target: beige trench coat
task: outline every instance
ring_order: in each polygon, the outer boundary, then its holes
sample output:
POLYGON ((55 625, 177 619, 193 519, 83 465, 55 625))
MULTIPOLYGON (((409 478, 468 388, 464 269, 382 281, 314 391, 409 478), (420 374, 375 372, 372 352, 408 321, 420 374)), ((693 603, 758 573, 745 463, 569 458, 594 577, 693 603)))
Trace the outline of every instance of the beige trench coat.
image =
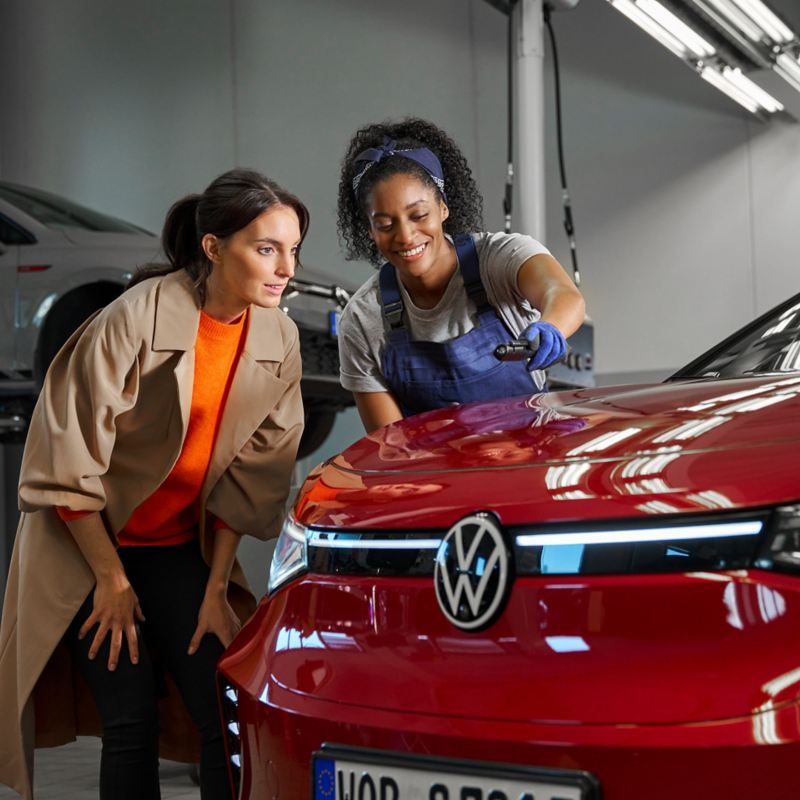
MULTIPOLYGON (((33 748, 70 742, 78 734, 99 732, 96 711, 60 640, 94 583, 93 574, 53 506, 101 511, 112 538, 122 529, 135 508, 159 486, 172 468, 182 448, 191 402, 199 305, 188 275, 183 271, 141 282, 100 312, 69 340, 52 364, 31 421, 20 477, 20 520, 7 585, 0 636, 0 780, 31 799, 33 748)), ((300 383, 301 369, 297 328, 280 310, 252 307, 246 341, 234 377, 201 496, 200 548, 206 561, 210 561, 213 531, 205 525, 206 511, 221 517, 237 532, 267 539, 278 534, 303 423, 300 383)), ((161 754, 177 760, 196 760, 198 740, 173 685, 161 707, 161 754)), ((254 600, 239 564, 234 564, 228 598, 243 619, 254 609, 254 600)))

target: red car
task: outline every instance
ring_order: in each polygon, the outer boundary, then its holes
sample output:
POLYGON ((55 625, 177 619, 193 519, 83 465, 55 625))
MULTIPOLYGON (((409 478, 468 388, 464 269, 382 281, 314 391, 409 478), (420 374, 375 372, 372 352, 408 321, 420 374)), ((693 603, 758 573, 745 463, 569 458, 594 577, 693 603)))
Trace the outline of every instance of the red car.
POLYGON ((311 473, 277 542, 268 595, 220 662, 220 691, 236 797, 336 800, 797 800, 800 788, 800 294, 717 346, 663 384, 583 390, 456 407, 418 415, 370 434, 311 473))

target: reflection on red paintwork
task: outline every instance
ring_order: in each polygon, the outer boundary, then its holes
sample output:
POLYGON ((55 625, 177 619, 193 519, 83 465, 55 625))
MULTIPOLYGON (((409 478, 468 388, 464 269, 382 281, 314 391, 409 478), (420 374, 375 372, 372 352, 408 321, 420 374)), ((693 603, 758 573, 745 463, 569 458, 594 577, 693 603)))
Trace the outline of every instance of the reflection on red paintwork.
POLYGON ((595 392, 591 400, 587 390, 517 399, 424 414, 371 433, 310 475, 294 511, 300 523, 360 528, 391 526, 411 514, 423 527, 448 528, 468 505, 478 509, 488 503, 487 488, 491 480, 491 508, 508 524, 522 524, 538 519, 559 520, 671 514, 730 508, 761 502, 766 490, 778 503, 796 500, 795 458, 800 444, 797 433, 787 436, 786 417, 800 419, 800 377, 754 378, 726 382, 722 392, 718 384, 674 385, 595 392), (502 470, 502 480, 491 478, 494 470, 502 470), (731 459, 732 449, 748 453, 731 459))
MULTIPOLYGON (((486 630, 465 633, 450 624, 438 606, 432 577, 305 574, 264 602, 221 662, 221 669, 239 688, 244 751, 243 798, 307 798, 309 759, 323 742, 479 760, 587 770, 600 778, 605 800, 762 800, 797 800, 800 753, 800 581, 797 575, 751 570, 660 574, 516 576, 503 615, 486 630)), ((432 411, 376 431, 311 472, 293 510, 298 523, 356 531, 444 531, 467 514, 490 509, 505 526, 576 521, 645 518, 685 513, 753 509, 800 502, 800 379, 799 375, 579 391, 432 411)))

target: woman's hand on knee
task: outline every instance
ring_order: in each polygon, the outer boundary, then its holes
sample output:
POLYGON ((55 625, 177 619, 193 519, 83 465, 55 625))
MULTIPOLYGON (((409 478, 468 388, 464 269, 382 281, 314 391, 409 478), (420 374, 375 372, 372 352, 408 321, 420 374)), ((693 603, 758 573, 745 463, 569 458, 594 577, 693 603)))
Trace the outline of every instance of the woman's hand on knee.
POLYGON ((117 668, 123 637, 127 640, 129 655, 132 663, 137 664, 139 660, 138 643, 136 628, 136 622, 145 620, 135 593, 123 572, 106 578, 99 578, 95 587, 92 612, 81 627, 77 638, 83 639, 96 624, 98 626, 88 653, 89 659, 94 659, 106 638, 110 634, 110 649, 107 668, 112 671, 117 668))
POLYGON ((226 648, 238 633, 241 627, 240 621, 228 602, 226 593, 207 591, 198 613, 198 623, 189 645, 188 654, 193 655, 199 647, 203 636, 207 633, 214 634, 226 648))

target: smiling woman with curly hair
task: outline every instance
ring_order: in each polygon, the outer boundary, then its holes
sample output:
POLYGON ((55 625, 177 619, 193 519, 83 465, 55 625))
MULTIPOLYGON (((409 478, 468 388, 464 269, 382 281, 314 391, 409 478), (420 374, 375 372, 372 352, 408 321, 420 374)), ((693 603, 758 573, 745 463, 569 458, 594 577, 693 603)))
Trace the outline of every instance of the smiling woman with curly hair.
POLYGON ((349 143, 341 170, 338 200, 338 232, 347 259, 366 259, 381 269, 355 293, 342 316, 339 333, 342 386, 352 391, 367 432, 415 413, 448 405, 545 391, 544 369, 564 356, 567 338, 580 326, 584 316, 584 300, 562 267, 538 241, 521 234, 487 233, 482 230, 482 200, 468 164, 456 143, 443 131, 426 120, 413 118, 369 125, 356 132, 349 143), (493 357, 496 345, 514 338, 528 340, 532 355, 527 361, 501 362, 493 357))

